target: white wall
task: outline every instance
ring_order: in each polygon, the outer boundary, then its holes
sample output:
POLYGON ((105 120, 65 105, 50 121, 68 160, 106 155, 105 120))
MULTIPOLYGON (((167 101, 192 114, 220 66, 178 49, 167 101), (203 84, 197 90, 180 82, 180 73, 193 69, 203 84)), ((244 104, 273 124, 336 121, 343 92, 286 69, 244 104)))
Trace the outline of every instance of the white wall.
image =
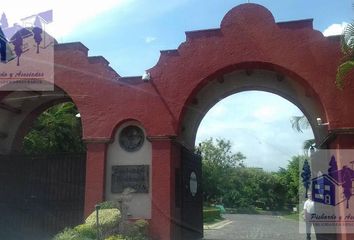
POLYGON ((149 165, 149 193, 133 193, 133 198, 128 204, 128 212, 132 218, 140 218, 151 219, 151 181, 152 171, 151 167, 152 151, 151 143, 145 138, 143 145, 138 151, 134 152, 128 152, 121 148, 119 141, 119 135, 122 129, 130 125, 134 125, 139 127, 143 130, 146 138, 146 134, 142 126, 132 120, 121 125, 115 134, 114 142, 108 146, 107 156, 106 173, 106 183, 105 196, 107 201, 111 200, 115 200, 122 194, 111 193, 111 183, 112 165, 149 165))

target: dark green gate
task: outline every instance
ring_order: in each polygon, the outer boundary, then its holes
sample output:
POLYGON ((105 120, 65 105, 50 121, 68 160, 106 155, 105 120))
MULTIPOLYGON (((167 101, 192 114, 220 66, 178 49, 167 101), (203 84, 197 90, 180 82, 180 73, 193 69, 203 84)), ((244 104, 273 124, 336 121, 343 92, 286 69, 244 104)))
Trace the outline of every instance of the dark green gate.
POLYGON ((201 187, 202 175, 201 160, 201 156, 192 152, 185 148, 182 148, 181 153, 182 162, 181 163, 181 187, 180 185, 181 193, 181 219, 182 239, 186 240, 190 240, 201 239, 203 236, 203 224, 202 201, 202 191, 201 187))
POLYGON ((0 239, 13 240, 36 240, 49 239, 57 232, 68 226, 76 225, 82 222, 83 217, 85 179, 85 170, 86 156, 83 154, 52 154, 39 156, 23 155, 12 155, 0 156, 0 239))

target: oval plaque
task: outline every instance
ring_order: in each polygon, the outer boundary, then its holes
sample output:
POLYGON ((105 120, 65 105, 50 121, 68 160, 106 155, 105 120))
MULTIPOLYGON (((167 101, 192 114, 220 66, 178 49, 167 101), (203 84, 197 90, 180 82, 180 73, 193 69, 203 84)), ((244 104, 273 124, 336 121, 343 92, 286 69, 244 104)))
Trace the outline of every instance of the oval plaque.
POLYGON ((198 185, 196 173, 194 171, 192 172, 191 172, 189 184, 191 195, 194 197, 197 193, 198 189, 198 185))

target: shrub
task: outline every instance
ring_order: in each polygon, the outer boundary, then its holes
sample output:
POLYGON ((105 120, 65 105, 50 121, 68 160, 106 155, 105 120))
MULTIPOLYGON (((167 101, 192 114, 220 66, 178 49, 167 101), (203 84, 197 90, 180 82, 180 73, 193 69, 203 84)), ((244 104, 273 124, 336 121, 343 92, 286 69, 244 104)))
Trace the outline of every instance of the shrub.
MULTIPOLYGON (((113 228, 117 226, 121 218, 120 211, 117 209, 102 209, 100 210, 99 211, 99 224, 103 231, 104 230, 105 230, 113 228)), ((88 217, 85 222, 88 225, 92 227, 96 227, 96 212, 92 212, 88 217)))
MULTIPOLYGON (((99 212, 99 229, 101 237, 106 237, 118 233, 119 223, 121 219, 121 215, 119 210, 117 209, 100 209, 99 212)), ((85 222, 85 224, 92 228, 97 230, 96 219, 96 213, 95 211, 89 215, 85 222)))
POLYGON ((71 228, 67 228, 65 229, 54 237, 53 240, 96 240, 96 229, 84 224, 78 226, 73 229, 71 228))
POLYGON ((211 222, 216 220, 217 219, 222 219, 221 214, 221 210, 218 208, 206 208, 208 209, 203 209, 203 218, 204 222, 211 222))
POLYGON ((54 236, 53 240, 79 240, 78 237, 78 232, 73 229, 69 228, 65 228, 65 229, 56 235, 54 236))
POLYGON ((97 235, 97 230, 96 228, 91 226, 87 224, 83 224, 76 226, 74 229, 79 235, 81 237, 84 239, 96 239, 97 235))
MULTIPOLYGON (((138 220, 134 223, 130 223, 127 221, 123 222, 126 224, 126 229, 120 232, 119 233, 118 225, 121 218, 120 213, 118 209, 100 209, 99 212, 99 216, 100 234, 102 239, 109 240, 145 240, 149 239, 148 234, 148 222, 145 220, 138 220)), ((65 229, 54 237, 53 240, 97 240, 96 216, 96 212, 94 212, 86 219, 85 224, 78 225, 74 228, 67 228, 65 229)), ((107 204, 106 206, 112 206, 107 204)))
POLYGON ((99 204, 101 210, 102 209, 112 209, 116 208, 119 209, 119 205, 118 201, 107 201, 103 202, 99 204))
POLYGON ((127 240, 127 238, 126 238, 122 235, 113 235, 109 237, 104 240, 127 240))
POLYGON ((143 240, 148 239, 148 223, 146 220, 140 219, 139 219, 128 227, 127 235, 127 239, 132 240, 143 240))

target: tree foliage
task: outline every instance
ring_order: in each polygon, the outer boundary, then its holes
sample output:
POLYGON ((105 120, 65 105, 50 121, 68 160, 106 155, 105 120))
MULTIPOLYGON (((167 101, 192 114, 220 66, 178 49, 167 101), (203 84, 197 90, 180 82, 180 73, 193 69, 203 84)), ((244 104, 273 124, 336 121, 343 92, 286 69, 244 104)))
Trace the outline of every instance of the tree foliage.
POLYGON ((305 198, 308 198, 308 194, 307 194, 309 187, 311 183, 311 171, 310 166, 307 159, 305 159, 303 166, 301 175, 304 188, 305 188, 305 198))
POLYGON ((290 120, 291 124, 293 129, 299 132, 303 132, 304 130, 309 128, 311 127, 309 122, 305 115, 300 115, 302 116, 293 116, 290 120))
POLYGON ((344 180, 343 187, 343 193, 347 202, 346 207, 348 210, 349 206, 349 201, 351 197, 352 193, 352 183, 351 172, 349 168, 345 166, 343 168, 343 182, 344 180))
POLYGON ((299 164, 304 161, 304 157, 300 156, 293 157, 286 168, 282 168, 277 172, 267 172, 259 168, 247 168, 244 164, 245 157, 241 152, 232 153, 232 146, 230 141, 222 139, 218 139, 214 140, 211 138, 202 142, 198 149, 202 155, 203 183, 204 201, 208 203, 213 202, 218 202, 223 203, 226 207, 241 208, 248 208, 256 207, 272 209, 283 209, 297 204, 299 197, 299 164))
POLYGON ((330 161, 329 164, 328 174, 333 178, 338 181, 338 167, 337 162, 334 156, 332 156, 330 161))
POLYGON ((306 159, 306 157, 302 155, 298 155, 292 157, 287 166, 286 169, 282 168, 276 173, 280 177, 282 185, 285 186, 286 190, 286 202, 290 204, 294 204, 298 203, 299 199, 299 194, 305 192, 303 186, 304 185, 300 185, 300 168, 304 163, 306 159))
POLYGON ((11 39, 14 46, 14 50, 16 54, 17 58, 17 66, 21 65, 20 64, 20 58, 23 52, 22 48, 23 46, 23 39, 20 31, 19 31, 14 34, 14 35, 11 39))
POLYGON ((43 33, 42 26, 41 22, 38 16, 37 16, 35 20, 34 27, 32 30, 32 31, 34 35, 34 37, 33 35, 35 41, 37 45, 37 55, 39 52, 39 46, 43 39, 42 38, 41 34, 43 33))
POLYGON ((200 149, 202 156, 204 162, 219 166, 226 169, 228 168, 239 167, 243 166, 243 160, 247 158, 240 152, 234 153, 232 151, 232 145, 229 140, 221 139, 217 139, 214 141, 213 137, 207 140, 203 141, 200 145, 200 149))
POLYGON ((2 29, 8 28, 9 24, 8 23, 7 17, 6 17, 5 13, 3 13, 0 20, 0 24, 2 29))
POLYGON ((341 49, 343 54, 342 63, 338 66, 337 70, 336 79, 336 84, 339 89, 343 89, 344 85, 344 80, 345 78, 354 67, 354 21, 353 23, 349 23, 344 30, 344 32, 342 36, 341 37, 341 49))
MULTIPOLYGON (((292 127, 292 128, 298 132, 302 133, 305 130, 310 128, 311 126, 310 122, 309 121, 305 115, 300 115, 302 116, 293 116, 290 120, 292 127)), ((311 147, 315 147, 316 145, 315 139, 307 139, 303 144, 303 148, 305 156, 306 155, 308 155, 308 151, 311 147)))
POLYGON ((82 134, 81 122, 79 118, 75 117, 78 112, 74 104, 70 102, 59 104, 48 109, 41 114, 34 123, 32 128, 29 133, 25 137, 23 143, 23 151, 28 154, 58 153, 80 153, 85 151, 85 148, 81 138, 82 134))
POLYGON ((223 197, 225 190, 225 184, 227 184, 227 176, 230 175, 233 168, 242 167, 245 156, 239 152, 235 154, 230 150, 232 146, 230 141, 222 139, 217 139, 215 141, 211 138, 202 142, 199 147, 199 151, 201 152, 202 158, 203 181, 204 197, 206 201, 210 201, 218 199, 223 197))

